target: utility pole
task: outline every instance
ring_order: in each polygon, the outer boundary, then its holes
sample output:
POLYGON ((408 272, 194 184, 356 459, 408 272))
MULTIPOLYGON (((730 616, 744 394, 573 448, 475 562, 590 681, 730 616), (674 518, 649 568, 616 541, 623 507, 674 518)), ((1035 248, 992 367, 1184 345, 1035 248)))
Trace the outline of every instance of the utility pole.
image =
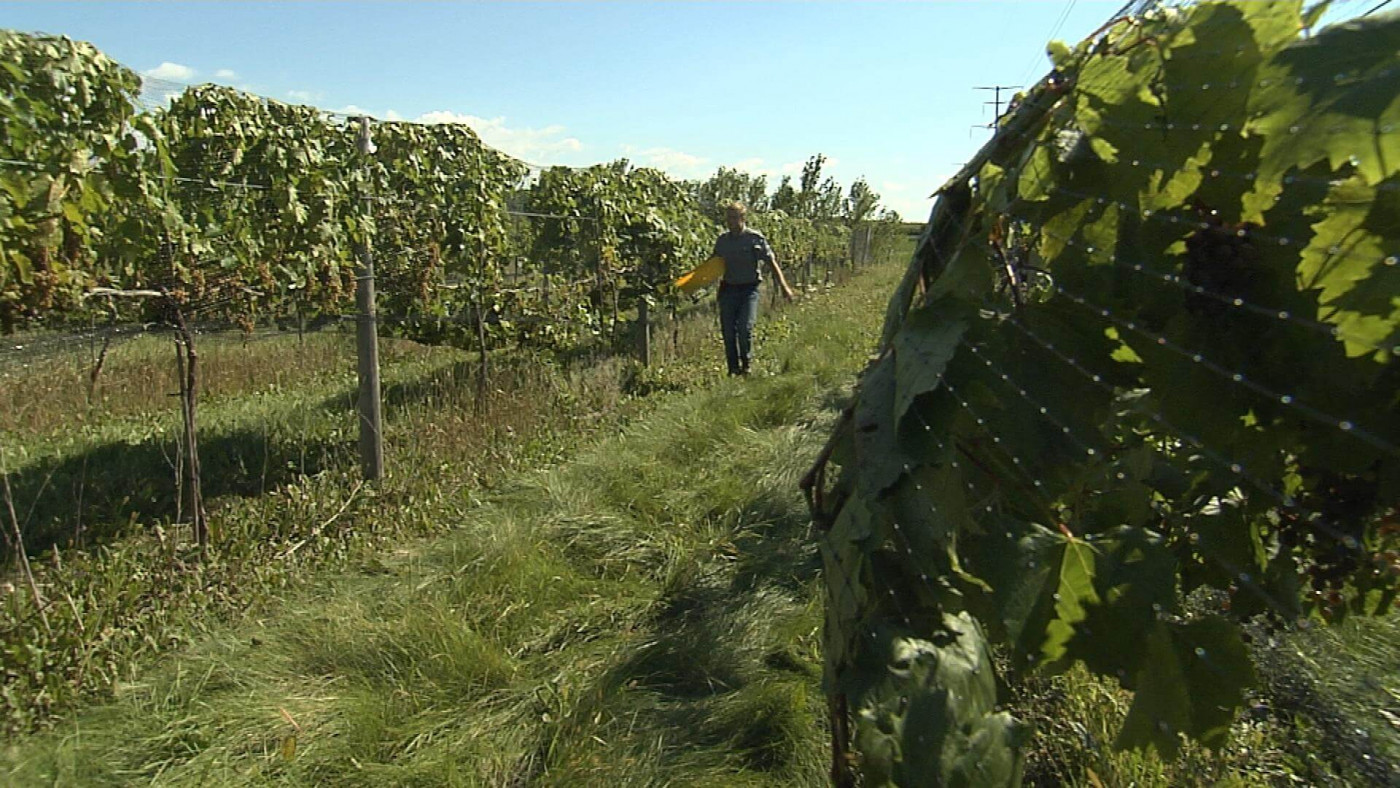
POLYGON ((995 116, 991 123, 983 125, 977 125, 972 128, 981 128, 994 129, 1002 114, 1001 109, 1003 102, 1001 98, 1002 91, 1008 91, 1021 88, 1023 85, 994 85, 990 86, 974 86, 975 90, 994 91, 994 100, 983 102, 983 105, 993 105, 995 109, 995 116))
MULTIPOLYGON (((371 240, 362 222, 357 259, 356 281, 357 323, 357 359, 359 386, 358 408, 360 425, 359 443, 364 479, 375 483, 383 477, 382 413, 377 340, 377 321, 375 305, 375 279, 371 240)), ((369 117, 358 118, 359 125, 358 150, 367 158, 374 150, 370 134, 369 117)), ((364 195, 367 212, 371 195, 364 195)))

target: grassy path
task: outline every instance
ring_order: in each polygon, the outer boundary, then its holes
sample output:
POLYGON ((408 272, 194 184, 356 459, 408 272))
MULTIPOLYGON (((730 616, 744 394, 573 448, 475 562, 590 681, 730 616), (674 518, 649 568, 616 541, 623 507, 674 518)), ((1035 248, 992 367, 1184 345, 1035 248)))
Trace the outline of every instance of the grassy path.
POLYGON ((824 702, 819 688, 821 595, 796 479, 823 438, 841 386, 849 384, 874 343, 884 301, 900 271, 888 266, 789 311, 766 326, 760 377, 662 396, 652 413, 551 469, 521 474, 482 499, 463 493, 451 513, 461 521, 447 537, 413 543, 353 571, 320 576, 234 625, 215 629, 119 688, 115 701, 86 709, 48 733, 10 744, 0 758, 0 779, 14 785, 193 784, 442 785, 816 785, 825 783, 824 702))

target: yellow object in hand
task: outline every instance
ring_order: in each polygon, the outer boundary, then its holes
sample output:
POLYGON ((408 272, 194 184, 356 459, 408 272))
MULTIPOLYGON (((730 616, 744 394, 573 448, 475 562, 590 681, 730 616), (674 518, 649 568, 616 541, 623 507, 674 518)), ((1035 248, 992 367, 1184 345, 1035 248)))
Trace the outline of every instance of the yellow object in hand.
POLYGON ((717 281, 723 276, 725 269, 724 258, 717 255, 706 260, 694 269, 675 280, 674 285, 684 293, 691 294, 717 281))

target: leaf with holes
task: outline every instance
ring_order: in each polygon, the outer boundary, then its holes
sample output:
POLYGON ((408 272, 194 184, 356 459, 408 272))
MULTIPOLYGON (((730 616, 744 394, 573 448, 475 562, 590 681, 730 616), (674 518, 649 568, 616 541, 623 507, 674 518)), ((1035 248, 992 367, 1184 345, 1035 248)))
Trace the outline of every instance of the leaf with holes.
POLYGON ((949 362, 957 351, 967 327, 967 310, 957 301, 949 299, 929 304, 911 312, 906 318, 903 327, 894 339, 895 388, 893 413, 896 423, 901 421, 918 396, 936 389, 949 362))

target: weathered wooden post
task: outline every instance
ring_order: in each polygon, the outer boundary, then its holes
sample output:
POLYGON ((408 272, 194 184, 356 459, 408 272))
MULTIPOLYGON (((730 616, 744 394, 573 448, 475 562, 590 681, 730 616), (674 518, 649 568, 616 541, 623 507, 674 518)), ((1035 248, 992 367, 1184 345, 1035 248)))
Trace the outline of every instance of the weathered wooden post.
MULTIPOLYGON (((375 279, 371 240, 363 222, 357 253, 356 287, 357 317, 357 358, 359 389, 358 406, 360 427, 359 432, 359 447, 364 477, 367 481, 376 482, 382 479, 384 470, 382 431, 382 410, 377 341, 377 320, 375 306, 375 279)), ((374 150, 370 134, 369 118, 361 116, 359 120, 358 148, 361 154, 368 157, 374 150)), ((366 206, 372 197, 365 194, 366 206)))

